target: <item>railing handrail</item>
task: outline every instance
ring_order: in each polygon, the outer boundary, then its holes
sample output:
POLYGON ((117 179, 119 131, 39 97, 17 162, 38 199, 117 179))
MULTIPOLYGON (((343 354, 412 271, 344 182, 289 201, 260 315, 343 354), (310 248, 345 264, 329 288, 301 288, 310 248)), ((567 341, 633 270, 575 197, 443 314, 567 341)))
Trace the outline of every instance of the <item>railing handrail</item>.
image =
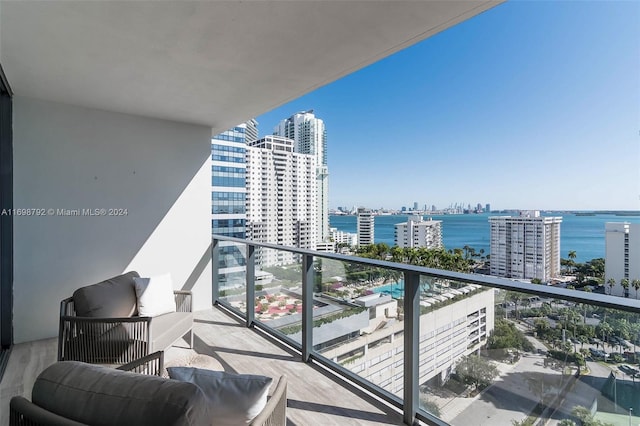
POLYGON ((537 295, 552 298, 593 305, 635 313, 640 313, 640 300, 596 293, 591 293, 575 290, 516 281, 510 279, 471 273, 463 273, 375 259, 366 258, 335 253, 331 253, 274 244, 218 235, 214 234, 212 238, 216 240, 233 242, 282 251, 334 260, 361 264, 395 270, 402 272, 412 272, 437 278, 472 284, 476 284, 487 287, 537 295))

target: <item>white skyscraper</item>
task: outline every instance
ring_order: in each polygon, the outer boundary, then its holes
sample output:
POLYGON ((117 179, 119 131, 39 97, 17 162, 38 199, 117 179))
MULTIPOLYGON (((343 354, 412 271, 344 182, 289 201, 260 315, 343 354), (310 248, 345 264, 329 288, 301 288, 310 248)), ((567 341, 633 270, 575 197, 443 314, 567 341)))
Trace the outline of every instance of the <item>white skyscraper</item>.
MULTIPOLYGON (((316 216, 317 203, 316 180, 316 164, 314 155, 294 153, 294 140, 285 137, 269 136, 247 144, 247 214, 247 238, 256 241, 315 250, 317 241, 316 216)), ((271 250, 260 250, 257 256, 257 262, 262 266, 289 264, 294 261, 294 255, 288 252, 271 250)))
POLYGON ((541 217, 538 211, 522 211, 518 217, 503 216, 489 218, 490 226, 490 274, 496 276, 523 279, 539 279, 544 282, 558 275, 560 271, 560 225, 562 221, 562 217, 541 217))
POLYGON ((319 242, 325 241, 329 239, 329 214, 328 191, 328 177, 327 156, 326 145, 327 145, 325 128, 323 120, 315 117, 313 110, 297 113, 279 123, 274 130, 274 134, 292 139, 295 141, 295 152, 305 154, 313 155, 316 159, 316 170, 317 210, 318 214, 317 221, 317 236, 319 242))
POLYGON ((362 208, 358 208, 357 219, 357 230, 358 246, 363 246, 367 245, 374 244, 374 234, 375 218, 372 211, 369 209, 362 208))
POLYGON ((609 294, 634 298, 639 298, 638 294, 633 285, 633 281, 640 279, 640 223, 615 222, 605 223, 605 291, 609 294), (628 280, 629 287, 626 294, 621 282, 624 279, 628 280), (608 282, 612 278, 615 282, 614 288, 610 288, 608 282))
POLYGON ((395 244, 400 247, 413 247, 438 248, 442 248, 442 221, 428 220, 423 220, 423 217, 419 215, 413 215, 408 218, 407 222, 401 223, 395 225, 395 244))

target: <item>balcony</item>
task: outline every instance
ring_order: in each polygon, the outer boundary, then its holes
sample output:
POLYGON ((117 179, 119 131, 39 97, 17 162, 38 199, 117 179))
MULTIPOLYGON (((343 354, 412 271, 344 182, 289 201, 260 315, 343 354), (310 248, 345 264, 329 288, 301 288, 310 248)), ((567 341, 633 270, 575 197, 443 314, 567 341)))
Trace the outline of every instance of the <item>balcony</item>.
MULTIPOLYGON (((228 372, 251 373, 277 377, 285 373, 292 382, 288 388, 288 424, 295 425, 320 424, 360 425, 401 424, 401 415, 360 390, 335 377, 326 374, 322 368, 301 363, 299 353, 275 341, 267 335, 241 325, 236 318, 223 310, 215 308, 196 314, 194 328, 195 333, 194 348, 195 353, 211 356, 215 365, 228 372)), ((46 339, 17 345, 13 348, 10 361, 0 387, 0 424, 8 425, 8 404, 11 396, 24 393, 28 396, 37 373, 56 360, 57 339, 46 339)), ((189 350, 173 346, 166 353, 168 363, 189 358, 189 350)))
MULTIPOLYGON (((289 266, 295 259, 303 267, 290 284, 300 283, 299 321, 272 328, 277 318, 262 320, 253 309, 265 277, 249 267, 237 294, 221 295, 224 290, 211 285, 220 272, 211 258, 211 135, 361 68, 501 3, 492 0, 481 2, 295 2, 84 2, 3 2, 0 12, 2 41, 0 79, 3 118, 0 142, 3 175, 0 181, 1 209, 128 209, 127 216, 83 217, 0 217, 0 342, 3 348, 15 344, 1 387, 2 416, 9 396, 29 391, 28 383, 53 359, 54 347, 49 339, 56 334, 58 302, 77 288, 132 269, 148 274, 171 272, 176 289, 192 290, 198 315, 196 350, 205 352, 215 348, 227 369, 238 371, 286 372, 290 378, 290 419, 293 424, 394 423, 419 419, 440 424, 419 407, 423 377, 450 364, 463 348, 456 338, 441 355, 414 356, 423 325, 416 315, 424 310, 436 322, 445 318, 420 302, 417 285, 423 278, 457 281, 457 287, 475 283, 490 288, 513 289, 513 283, 397 265, 320 255, 313 252, 272 248, 286 255, 263 257, 289 266), (384 311, 384 319, 361 330, 362 314, 356 306, 340 319, 342 300, 317 305, 309 290, 314 265, 319 262, 363 265, 363 273, 384 269, 404 275, 406 286, 384 311), (379 340, 373 333, 394 336, 372 349, 360 343, 361 338, 379 340), (221 313, 220 307, 239 313, 247 329, 221 313), (284 64, 281 52, 296 52, 297 60, 284 64), (381 361, 359 360, 365 348, 381 361), (382 368, 392 358, 392 367, 403 370, 391 375, 382 368), (402 414, 379 408, 380 397, 402 414), (273 341, 277 338, 294 349, 287 350, 273 341), (343 380, 352 380, 356 385, 343 387, 343 380), (339 355, 344 348, 354 355, 339 355)), ((532 287, 521 291, 636 313, 636 301, 586 297, 532 287)), ((454 397, 441 404, 444 419, 455 424, 475 424, 462 417, 467 399, 454 397)), ((256 245, 247 247, 247 260, 259 250, 271 249, 256 245)), ((487 313, 487 330, 493 329, 493 306, 487 313)), ((523 416, 534 396, 523 397, 523 416)), ((629 380, 627 376, 618 375, 618 383, 629 380)), ((279 274, 297 271, 282 269, 279 274)))
MULTIPOLYGON (((224 371, 272 375, 287 374, 290 382, 288 420, 292 424, 392 424, 411 423, 469 425, 481 411, 493 424, 509 424, 510 420, 570 418, 573 407, 598 405, 598 410, 610 416, 623 416, 637 404, 635 378, 625 366, 634 364, 635 349, 623 347, 613 331, 596 325, 605 313, 620 325, 636 326, 640 305, 635 300, 515 282, 481 275, 455 273, 387 262, 283 247, 215 236, 212 244, 214 308, 199 311, 196 316, 194 352, 212 356, 224 371), (496 289, 534 294, 541 299, 526 308, 510 307, 507 316, 521 320, 507 322, 522 330, 534 347, 527 350, 487 350, 483 336, 467 335, 467 310, 486 312, 486 331, 490 334, 506 312, 494 307, 493 294, 496 289), (219 289, 217 267, 221 248, 233 243, 248 266, 242 279, 219 289), (464 358, 477 355, 497 366, 499 375, 478 387, 463 380, 458 369, 464 358), (591 325, 602 341, 582 345, 589 355, 580 374, 573 359, 546 356, 564 345, 570 357, 581 344, 570 341, 591 325), (563 315, 550 314, 546 322, 554 327, 546 328, 525 310, 542 309, 548 297, 563 315), (442 296, 451 287, 476 289, 452 299, 443 296, 428 307, 421 303, 437 289, 442 296), (260 252, 279 266, 259 267, 255 255, 260 252), (618 363, 604 363, 596 356, 604 349, 609 358, 622 358, 618 363), (389 283, 389 276, 404 282, 389 283), (342 267, 342 276, 333 275, 342 267), (369 295, 365 288, 375 289, 369 295), (350 293, 363 295, 351 298, 350 293)), ((38 372, 56 359, 55 338, 16 344, 0 389, 2 413, 12 395, 27 393, 38 372)), ((167 360, 184 358, 186 349, 174 347, 167 351, 167 360)), ((629 345, 639 342, 631 337, 629 345)))
POLYGON ((605 332, 616 338, 597 318, 606 313, 613 322, 628 324, 629 330, 640 331, 637 319, 640 308, 638 301, 525 283, 474 274, 464 274, 375 260, 324 253, 214 236, 212 254, 215 261, 219 244, 228 240, 245 245, 247 271, 245 280, 231 289, 216 288, 216 274, 214 270, 214 297, 218 305, 234 313, 245 326, 268 335, 300 352, 300 362, 325 368, 325 374, 355 383, 400 412, 405 423, 410 424, 416 420, 428 424, 474 425, 479 411, 494 424, 508 424, 512 421, 544 421, 571 418, 575 406, 597 407, 598 416, 622 416, 637 404, 638 399, 621 397, 619 392, 632 390, 636 378, 619 369, 635 361, 635 350, 612 345, 608 350, 617 363, 599 364, 589 351, 596 346, 587 343, 586 335, 605 332), (505 290, 519 293, 521 298, 538 297, 526 308, 508 306, 506 315, 519 320, 504 320, 505 309, 495 306, 494 295, 505 290), (480 384, 464 374, 465 363, 474 361, 495 365, 496 375, 480 384), (499 333, 512 326, 528 343, 522 348, 496 345, 502 334, 492 338, 499 323, 499 333), (253 257, 259 249, 280 262, 261 266, 253 257), (551 315, 541 315, 541 307, 549 300, 563 301, 551 315), (257 286, 255 276, 270 275, 257 286), (560 321, 553 321, 556 311, 562 314, 560 321), (585 336, 585 344, 576 344, 581 335, 585 336))

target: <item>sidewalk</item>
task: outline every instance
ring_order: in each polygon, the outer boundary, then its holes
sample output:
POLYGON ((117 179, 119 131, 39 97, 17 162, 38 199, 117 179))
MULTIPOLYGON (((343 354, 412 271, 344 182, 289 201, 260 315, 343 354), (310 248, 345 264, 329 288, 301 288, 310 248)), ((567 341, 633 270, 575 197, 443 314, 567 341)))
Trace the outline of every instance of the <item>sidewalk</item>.
MULTIPOLYGON (((499 376, 495 378, 492 384, 476 396, 469 398, 460 397, 453 392, 444 390, 440 395, 429 394, 429 399, 433 400, 440 408, 441 418, 449 423, 457 425, 483 425, 492 426, 500 424, 508 425, 513 420, 521 420, 526 418, 540 400, 540 396, 531 391, 527 378, 531 378, 531 372, 559 378, 562 374, 560 370, 544 366, 545 355, 537 353, 538 350, 546 352, 546 346, 531 336, 526 337, 534 345, 534 353, 523 353, 518 361, 513 364, 502 362, 495 363, 499 371, 499 376)), ((519 329, 526 332, 526 327, 517 323, 519 329)))
MULTIPOLYGON (((511 364, 500 362, 495 362, 496 365, 499 371, 499 375, 490 386, 484 389, 483 392, 479 393, 475 396, 470 398, 457 397, 457 396, 447 400, 440 398, 443 402, 441 405, 440 401, 436 401, 440 407, 442 413, 441 418, 449 423, 456 417, 459 415, 482 397, 484 393, 485 393, 505 376, 514 370, 517 364, 511 364)), ((438 397, 434 397, 435 400, 438 397)))

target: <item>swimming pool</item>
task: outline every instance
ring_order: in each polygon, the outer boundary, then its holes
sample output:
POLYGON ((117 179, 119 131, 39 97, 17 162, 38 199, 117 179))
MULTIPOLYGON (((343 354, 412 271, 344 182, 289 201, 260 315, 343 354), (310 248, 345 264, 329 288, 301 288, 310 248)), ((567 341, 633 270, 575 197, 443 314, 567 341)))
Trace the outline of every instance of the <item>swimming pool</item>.
POLYGON ((395 299, 404 298, 404 281, 400 279, 400 281, 372 289, 373 293, 382 293, 391 295, 395 299))

